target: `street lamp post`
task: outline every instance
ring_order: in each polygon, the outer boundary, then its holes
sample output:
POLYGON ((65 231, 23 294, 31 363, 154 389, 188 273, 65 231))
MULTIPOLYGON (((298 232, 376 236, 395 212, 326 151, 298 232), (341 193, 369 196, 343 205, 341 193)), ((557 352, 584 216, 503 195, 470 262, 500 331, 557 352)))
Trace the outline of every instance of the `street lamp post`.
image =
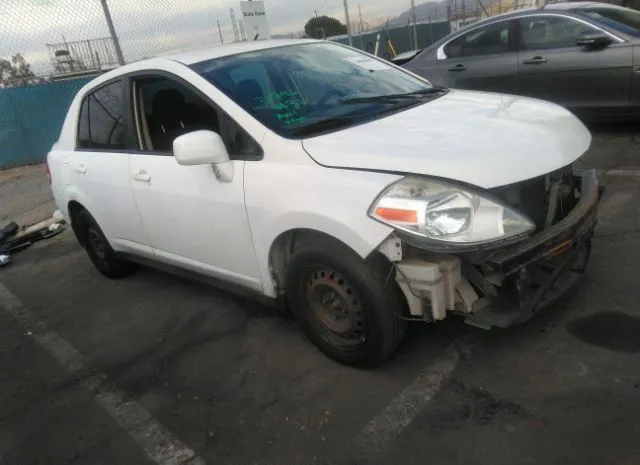
POLYGON ((125 65, 123 54, 120 45, 113 23, 107 2, 107 0, 100 0, 104 13, 108 28, 112 39, 114 44, 116 55, 119 65, 125 65))

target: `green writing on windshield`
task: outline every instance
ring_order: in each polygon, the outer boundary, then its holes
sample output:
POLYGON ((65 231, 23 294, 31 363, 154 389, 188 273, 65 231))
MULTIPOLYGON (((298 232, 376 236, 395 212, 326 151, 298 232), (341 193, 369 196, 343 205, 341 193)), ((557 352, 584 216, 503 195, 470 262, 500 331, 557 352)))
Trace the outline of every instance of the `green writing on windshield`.
POLYGON ((272 93, 267 97, 260 97, 255 101, 260 105, 264 105, 272 109, 277 110, 276 117, 283 126, 288 126, 303 123, 306 119, 305 117, 298 114, 299 109, 305 104, 297 91, 281 91, 272 93))

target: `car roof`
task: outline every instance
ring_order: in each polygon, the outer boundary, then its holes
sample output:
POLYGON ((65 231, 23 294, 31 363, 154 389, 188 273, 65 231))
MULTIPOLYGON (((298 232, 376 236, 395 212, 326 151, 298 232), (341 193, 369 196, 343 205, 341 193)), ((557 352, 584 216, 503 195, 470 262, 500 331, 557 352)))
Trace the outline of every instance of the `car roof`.
POLYGON ((541 9, 550 10, 548 9, 567 10, 589 7, 606 6, 615 6, 610 4, 601 2, 577 1, 575 2, 565 2, 551 3, 546 5, 541 9))
POLYGON ((252 52, 286 46, 313 43, 322 41, 311 39, 274 39, 272 40, 247 41, 228 44, 215 47, 210 47, 199 50, 184 52, 161 57, 176 61, 186 65, 191 65, 199 62, 248 52, 252 52))
POLYGON ((475 29, 478 27, 514 17, 528 16, 538 14, 544 11, 551 10, 558 10, 563 11, 569 14, 578 14, 578 12, 572 13, 572 10, 591 7, 624 8, 617 5, 602 2, 582 1, 577 1, 573 2, 563 2, 551 3, 538 7, 524 8, 503 13, 485 18, 479 21, 474 22, 452 33, 436 42, 427 48, 434 49, 436 44, 439 45, 455 35, 458 36, 467 31, 475 29))

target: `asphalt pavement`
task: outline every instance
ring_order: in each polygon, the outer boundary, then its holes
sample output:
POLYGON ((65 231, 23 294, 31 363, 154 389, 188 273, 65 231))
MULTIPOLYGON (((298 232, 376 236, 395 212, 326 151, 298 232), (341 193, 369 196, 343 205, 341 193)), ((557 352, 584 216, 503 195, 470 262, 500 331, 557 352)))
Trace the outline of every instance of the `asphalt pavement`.
POLYGON ((228 293, 148 269, 122 281, 109 281, 98 274, 69 231, 14 255, 12 264, 0 270, 0 455, 7 465, 58 464, 406 463, 453 464, 637 465, 640 461, 640 315, 637 287, 640 255, 640 145, 632 132, 601 128, 583 164, 601 169, 608 183, 588 271, 572 292, 543 314, 521 326, 487 332, 466 326, 455 317, 433 325, 412 325, 408 340, 388 364, 371 371, 343 367, 320 354, 304 337, 290 317, 228 293))

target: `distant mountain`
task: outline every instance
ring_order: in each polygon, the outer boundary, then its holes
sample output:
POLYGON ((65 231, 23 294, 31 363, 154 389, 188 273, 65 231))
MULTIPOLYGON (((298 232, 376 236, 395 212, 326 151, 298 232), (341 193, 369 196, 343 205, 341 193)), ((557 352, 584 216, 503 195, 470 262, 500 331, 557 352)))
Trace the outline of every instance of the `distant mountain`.
MULTIPOLYGON (((450 16, 472 16, 482 12, 482 7, 478 0, 446 0, 439 2, 429 2, 416 5, 416 22, 440 21, 447 20, 450 16)), ((413 21, 411 8, 389 21, 388 27, 401 27, 406 25, 413 21)), ((493 0, 481 0, 484 7, 486 8, 493 3, 493 0)))

